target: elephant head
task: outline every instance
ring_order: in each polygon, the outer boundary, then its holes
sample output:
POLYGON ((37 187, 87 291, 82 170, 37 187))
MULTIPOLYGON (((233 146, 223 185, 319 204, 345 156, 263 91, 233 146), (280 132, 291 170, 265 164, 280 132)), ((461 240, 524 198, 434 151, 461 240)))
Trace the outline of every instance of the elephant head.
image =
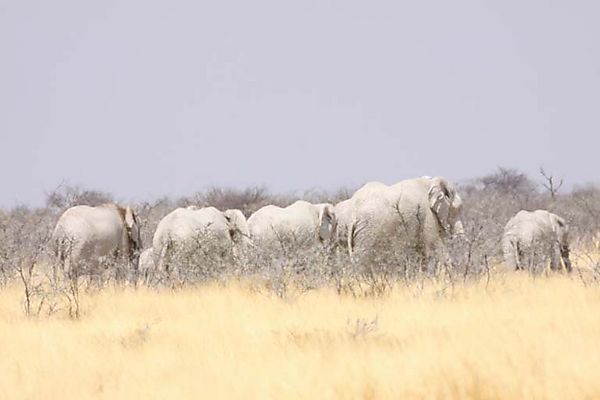
POLYGON ((241 243, 249 240, 250 234, 246 218, 240 210, 236 209, 230 209, 223 212, 228 224, 230 236, 234 243, 241 243))
POLYGON ((324 242, 329 240, 333 238, 337 227, 337 222, 335 214, 333 205, 329 204, 319 204, 319 215, 318 232, 320 241, 324 242))
POLYGON ((570 255, 570 251, 568 243, 568 238, 569 230, 567 225, 564 220, 560 217, 554 214, 549 214, 553 232, 558 242, 558 245, 560 250, 560 254, 566 270, 571 273, 572 268, 569 256, 570 255))
POLYGON ((432 182, 428 194, 429 204, 431 209, 436 216, 444 232, 452 234, 462 234, 463 230, 462 224, 458 217, 462 204, 462 200, 452 185, 444 179, 439 177, 430 179, 432 182))

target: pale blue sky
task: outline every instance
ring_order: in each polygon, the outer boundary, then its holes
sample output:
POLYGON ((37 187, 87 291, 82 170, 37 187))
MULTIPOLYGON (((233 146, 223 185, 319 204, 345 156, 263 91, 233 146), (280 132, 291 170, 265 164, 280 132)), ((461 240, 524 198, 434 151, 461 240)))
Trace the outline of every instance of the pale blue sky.
POLYGON ((211 185, 232 186, 265 185, 277 192, 356 185, 367 180, 395 181, 418 175, 443 175, 456 181, 488 173, 498 165, 514 167, 534 175, 541 164, 571 185, 600 180, 600 2, 596 1, 237 1, 15 1, 0 0, 0 179, 0 207, 18 203, 43 204, 44 192, 64 181, 114 193, 119 199, 132 200, 191 193, 211 185))

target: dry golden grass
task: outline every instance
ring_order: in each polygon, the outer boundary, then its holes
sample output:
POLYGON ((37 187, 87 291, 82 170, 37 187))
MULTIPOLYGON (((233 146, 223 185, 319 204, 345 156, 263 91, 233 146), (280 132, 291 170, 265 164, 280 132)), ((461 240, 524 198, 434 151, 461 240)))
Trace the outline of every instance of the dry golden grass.
POLYGON ((113 290, 83 297, 83 315, 76 321, 55 315, 49 318, 29 319, 23 315, 19 288, 0 291, 0 399, 146 398, 151 399, 198 398, 437 398, 441 399, 496 398, 600 398, 600 288, 583 286, 575 277, 532 278, 518 274, 494 277, 487 288, 483 282, 443 292, 433 283, 420 292, 415 288, 398 287, 388 297, 360 299, 341 296, 327 290, 310 292, 286 301, 243 284, 217 285, 176 292, 113 290))

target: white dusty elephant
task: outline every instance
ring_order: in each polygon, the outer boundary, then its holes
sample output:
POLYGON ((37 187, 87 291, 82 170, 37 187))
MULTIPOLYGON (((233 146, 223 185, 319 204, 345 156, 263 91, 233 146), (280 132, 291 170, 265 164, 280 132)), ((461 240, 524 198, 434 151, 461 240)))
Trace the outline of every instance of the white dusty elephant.
POLYGON ((549 261, 552 270, 561 270, 561 258, 566 270, 570 272, 572 268, 569 257, 568 226, 562 218, 545 210, 528 211, 522 210, 509 220, 505 227, 502 242, 505 264, 512 269, 527 269, 535 271, 545 267, 549 261))
POLYGON ((318 259, 314 258, 327 253, 334 241, 337 224, 333 206, 327 203, 315 204, 300 200, 284 208, 268 205, 258 210, 249 217, 248 222, 251 238, 258 257, 258 262, 262 264, 291 265, 305 265, 318 259))
POLYGON ((139 225, 134 211, 129 207, 124 208, 115 204, 106 204, 95 207, 82 205, 72 207, 66 210, 59 219, 54 230, 50 241, 50 245, 57 259, 58 265, 66 272, 72 276, 73 273, 79 274, 86 270, 92 273, 96 272, 101 259, 110 257, 115 261, 121 260, 129 268, 137 266, 138 253, 141 246, 139 225))
POLYGON ((189 272, 205 276, 215 272, 214 267, 219 268, 225 264, 230 265, 236 262, 243 253, 249 241, 249 233, 246 219, 241 211, 233 209, 222 212, 213 207, 200 208, 192 206, 185 208, 179 208, 166 215, 158 224, 153 239, 153 246, 154 262, 158 270, 168 272, 177 269, 181 272, 189 272))
POLYGON ((462 233, 462 224, 458 218, 463 201, 450 183, 441 177, 423 177, 405 180, 390 186, 377 182, 368 183, 358 190, 351 198, 336 205, 336 211, 339 225, 337 239, 339 247, 346 249, 353 262, 371 265, 390 264, 395 265, 418 261, 422 265, 430 259, 438 249, 446 250, 444 241, 447 237, 456 233, 462 233))

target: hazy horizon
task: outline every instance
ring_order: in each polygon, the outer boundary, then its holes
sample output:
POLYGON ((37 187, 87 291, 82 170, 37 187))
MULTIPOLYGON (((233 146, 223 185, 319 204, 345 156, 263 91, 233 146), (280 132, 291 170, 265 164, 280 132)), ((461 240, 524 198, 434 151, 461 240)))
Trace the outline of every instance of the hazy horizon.
POLYGON ((2 145, 0 207, 43 204, 45 194, 63 182, 109 192, 126 201, 185 195, 213 186, 232 187, 265 186, 275 193, 356 186, 371 179, 389 183, 419 175, 442 175, 455 182, 491 173, 499 166, 517 168, 539 181, 539 166, 565 181, 565 188, 600 180, 600 66, 599 27, 600 3, 590 1, 522 2, 370 2, 308 1, 301 4, 271 1, 210 3, 181 1, 167 6, 138 1, 24 3, 0 0, 0 45, 4 52, 0 70, 0 134, 2 145))

